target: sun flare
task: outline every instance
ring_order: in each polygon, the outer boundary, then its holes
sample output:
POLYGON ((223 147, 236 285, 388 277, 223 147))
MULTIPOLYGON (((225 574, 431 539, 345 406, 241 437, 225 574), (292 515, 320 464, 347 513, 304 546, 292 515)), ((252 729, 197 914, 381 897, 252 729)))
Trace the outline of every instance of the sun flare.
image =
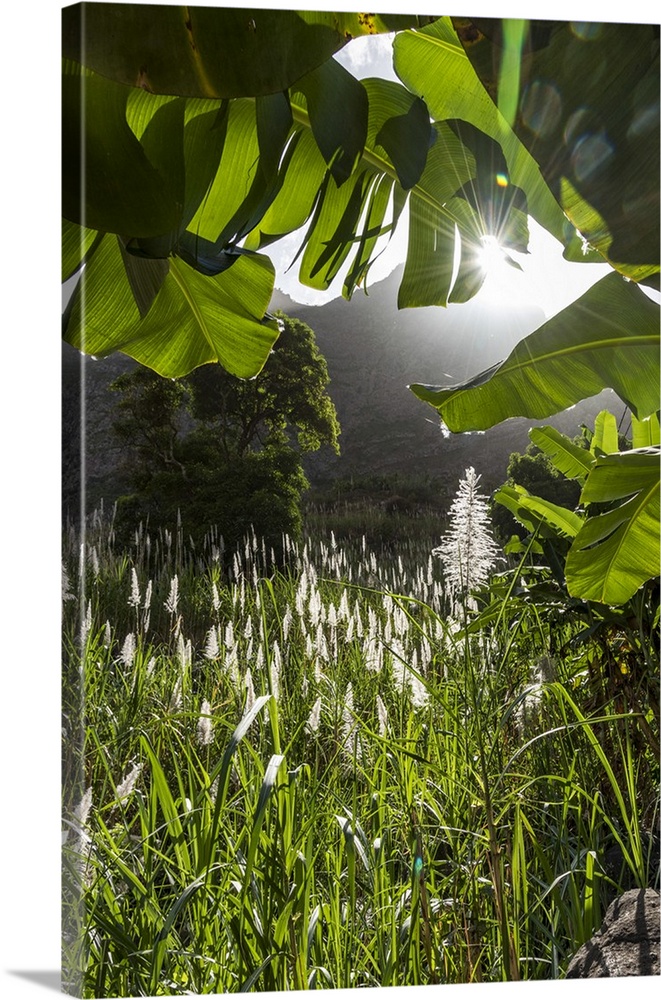
POLYGON ((483 272, 487 275, 492 274, 500 269, 505 262, 504 252, 496 237, 491 235, 486 235, 481 238, 481 245, 477 252, 478 262, 483 272))

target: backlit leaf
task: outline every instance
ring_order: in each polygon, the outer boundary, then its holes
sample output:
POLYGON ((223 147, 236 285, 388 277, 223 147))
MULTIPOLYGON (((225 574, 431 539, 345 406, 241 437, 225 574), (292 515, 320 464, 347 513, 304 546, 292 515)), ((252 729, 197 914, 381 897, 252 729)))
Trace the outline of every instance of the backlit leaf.
POLYGON ((659 307, 634 285, 613 272, 597 283, 580 298, 518 344, 506 360, 495 365, 466 382, 445 387, 416 384, 410 386, 415 395, 433 405, 451 431, 484 430, 511 416, 548 417, 610 386, 640 419, 659 409, 659 307))
POLYGON ((568 478, 583 482, 594 464, 595 459, 591 452, 575 444, 555 428, 550 426, 536 427, 529 431, 530 440, 549 457, 556 469, 568 478))
POLYGON ((394 41, 394 66, 399 77, 410 90, 424 98, 434 120, 460 119, 473 125, 501 145, 508 169, 507 181, 524 190, 527 199, 529 212, 537 221, 563 242, 571 240, 573 233, 558 203, 545 183, 534 159, 512 131, 478 78, 448 18, 444 17, 417 31, 405 31, 397 35, 394 41))
POLYGON ((494 500, 504 506, 530 531, 539 529, 542 536, 561 536, 574 538, 584 523, 583 518, 570 510, 539 497, 531 495, 522 487, 516 484, 512 486, 502 486, 494 495, 494 500))
POLYGON ((203 276, 176 257, 168 260, 168 271, 149 311, 142 317, 134 299, 117 237, 108 234, 82 273, 65 335, 67 342, 87 353, 103 356, 117 350, 129 355, 139 362, 168 377, 183 376, 201 364, 218 360, 230 372, 244 378, 252 377, 260 371, 278 335, 276 320, 264 319, 274 284, 274 270, 270 260, 258 255, 240 256, 232 267, 214 277, 203 276))
POLYGON ((623 500, 621 504, 609 511, 588 518, 573 542, 566 560, 566 576, 568 591, 574 596, 607 604, 622 604, 631 598, 643 583, 659 574, 660 555, 659 454, 658 449, 643 449, 599 457, 583 488, 580 501, 587 504, 623 500))

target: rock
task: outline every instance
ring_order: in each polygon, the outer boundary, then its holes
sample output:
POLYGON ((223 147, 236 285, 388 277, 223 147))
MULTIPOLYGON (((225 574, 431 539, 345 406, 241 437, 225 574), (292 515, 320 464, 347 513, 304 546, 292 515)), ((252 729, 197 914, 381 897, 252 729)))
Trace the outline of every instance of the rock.
POLYGON ((651 889, 629 890, 612 902, 607 911, 601 928, 592 938, 581 946, 569 963, 565 978, 588 978, 659 975, 660 929, 659 891, 651 889))

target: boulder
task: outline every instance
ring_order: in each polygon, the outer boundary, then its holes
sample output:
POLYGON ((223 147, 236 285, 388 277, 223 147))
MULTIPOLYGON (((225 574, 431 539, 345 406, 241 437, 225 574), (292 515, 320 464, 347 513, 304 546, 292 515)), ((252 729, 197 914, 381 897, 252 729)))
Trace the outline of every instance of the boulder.
POLYGON ((566 978, 588 978, 660 975, 660 923, 659 892, 652 889, 629 890, 612 902, 607 911, 602 926, 591 939, 583 944, 570 961, 566 974, 566 978))

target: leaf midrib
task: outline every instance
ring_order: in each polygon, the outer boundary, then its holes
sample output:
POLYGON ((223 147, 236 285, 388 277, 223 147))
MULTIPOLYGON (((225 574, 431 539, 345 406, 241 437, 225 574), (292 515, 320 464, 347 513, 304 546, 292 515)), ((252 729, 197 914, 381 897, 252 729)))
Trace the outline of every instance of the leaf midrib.
MULTIPOLYGON (((587 344, 583 342, 561 350, 521 360, 510 365, 505 369, 500 369, 491 377, 504 379, 511 374, 529 367, 537 367, 541 364, 561 358, 569 355, 616 347, 647 346, 656 346, 659 342, 659 335, 652 334, 650 335, 629 337, 619 342, 612 339, 593 341, 587 344)), ((452 400, 466 393, 483 387, 474 385, 459 389, 452 393, 452 400)), ((452 391, 451 387, 440 387, 439 391, 452 391)))
POLYGON ((601 546, 606 546, 620 531, 620 536, 616 542, 613 557, 607 561, 607 567, 604 577, 600 595, 603 602, 607 604, 607 583, 613 573, 618 574, 618 570, 613 568, 619 557, 622 549, 635 527, 637 519, 659 490, 659 481, 658 479, 646 490, 641 490, 635 495, 628 499, 615 510, 620 510, 627 505, 632 505, 632 516, 615 527, 612 533, 605 538, 598 541, 593 546, 582 548, 577 544, 580 538, 580 531, 573 544, 577 546, 577 553, 586 554, 601 546))
POLYGON ((215 353, 215 346, 208 327, 202 312, 198 306, 195 297, 191 294, 184 276, 181 272, 180 262, 174 257, 170 259, 170 271, 183 295, 192 315, 211 350, 215 353))

